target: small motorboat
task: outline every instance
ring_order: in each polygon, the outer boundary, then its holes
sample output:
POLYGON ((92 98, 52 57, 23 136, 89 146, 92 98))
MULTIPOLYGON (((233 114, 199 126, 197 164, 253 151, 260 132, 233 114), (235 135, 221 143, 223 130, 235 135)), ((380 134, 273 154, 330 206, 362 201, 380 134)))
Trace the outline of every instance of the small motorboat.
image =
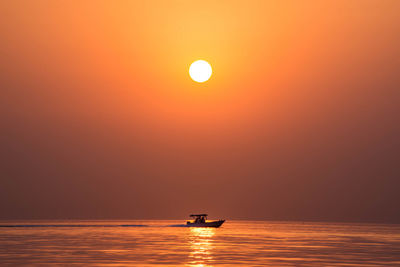
POLYGON ((194 218, 194 220, 192 221, 187 221, 187 226, 190 227, 213 227, 217 228, 221 226, 225 221, 226 220, 208 221, 207 220, 207 214, 193 214, 189 216, 194 218))

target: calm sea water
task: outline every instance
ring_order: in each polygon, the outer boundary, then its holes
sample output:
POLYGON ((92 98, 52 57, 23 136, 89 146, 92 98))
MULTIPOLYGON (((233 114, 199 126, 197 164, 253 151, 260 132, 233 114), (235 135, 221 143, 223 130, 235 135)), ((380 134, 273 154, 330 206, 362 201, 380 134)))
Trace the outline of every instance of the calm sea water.
POLYGON ((220 229, 182 227, 182 221, 52 221, 48 222, 0 222, 0 265, 54 265, 117 266, 127 265, 134 266, 157 266, 161 265, 178 266, 230 266, 234 265, 255 266, 400 266, 400 225, 348 224, 275 222, 227 221, 220 229))

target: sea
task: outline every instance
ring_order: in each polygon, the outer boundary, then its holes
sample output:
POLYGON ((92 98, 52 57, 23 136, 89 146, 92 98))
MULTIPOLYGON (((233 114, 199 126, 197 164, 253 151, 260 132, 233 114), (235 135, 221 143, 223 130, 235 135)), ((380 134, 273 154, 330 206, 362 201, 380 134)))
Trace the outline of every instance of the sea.
POLYGON ((195 267, 214 266, 400 266, 400 225, 378 224, 288 222, 227 220, 220 228, 187 228, 182 221, 151 220, 153 221, 52 221, 0 222, 0 266, 8 266, 145 266, 191 266, 195 267))

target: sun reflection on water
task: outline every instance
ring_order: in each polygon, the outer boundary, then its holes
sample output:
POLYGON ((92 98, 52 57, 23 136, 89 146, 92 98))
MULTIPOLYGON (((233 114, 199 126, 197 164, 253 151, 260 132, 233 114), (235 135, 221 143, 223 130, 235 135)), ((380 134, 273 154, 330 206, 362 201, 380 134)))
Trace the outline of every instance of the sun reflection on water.
POLYGON ((213 261, 212 253, 213 245, 213 237, 215 233, 215 228, 190 228, 190 237, 189 237, 191 249, 189 266, 195 267, 199 267, 212 266, 211 264, 213 261))

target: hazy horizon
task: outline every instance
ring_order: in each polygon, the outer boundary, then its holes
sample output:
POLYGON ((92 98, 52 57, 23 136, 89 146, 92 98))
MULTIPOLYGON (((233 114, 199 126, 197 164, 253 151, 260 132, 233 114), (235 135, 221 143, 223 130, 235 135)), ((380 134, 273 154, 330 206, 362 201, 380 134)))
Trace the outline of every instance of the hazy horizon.
POLYGON ((204 1, 200 4, 180 1, 20 1, 0 2, 0 124, 0 220, 37 219, 185 219, 193 212, 206 212, 213 218, 284 221, 313 221, 399 223, 400 155, 400 1, 308 1, 284 3, 279 1, 204 1), (203 84, 193 82, 188 75, 189 64, 198 59, 208 60, 214 70, 211 79, 203 84))

